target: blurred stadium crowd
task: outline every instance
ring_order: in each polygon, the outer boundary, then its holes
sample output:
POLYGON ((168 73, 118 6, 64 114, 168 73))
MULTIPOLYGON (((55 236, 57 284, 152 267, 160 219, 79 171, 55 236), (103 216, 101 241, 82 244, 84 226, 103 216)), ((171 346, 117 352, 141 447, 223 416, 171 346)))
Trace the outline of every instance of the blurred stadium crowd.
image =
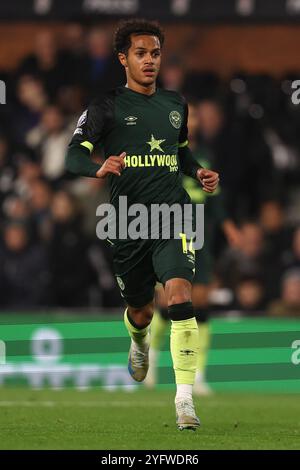
MULTIPOLYGON (((46 29, 37 36, 35 50, 21 62, 13 72, 1 71, 7 86, 7 105, 0 107, 0 167, 1 235, 0 258, 0 306, 1 310, 92 307, 117 307, 123 304, 113 275, 109 248, 95 236, 96 206, 108 199, 108 189, 104 181, 90 178, 78 178, 66 173, 64 166, 65 151, 80 115, 97 91, 126 83, 124 73, 111 51, 111 37, 100 27, 84 30, 80 25, 68 25, 63 37, 57 38, 46 29)), ((280 79, 265 75, 250 75, 241 71, 225 80, 210 72, 202 73, 186 68, 186 57, 169 55, 167 49, 160 77, 160 86, 182 92, 193 106, 197 117, 194 145, 211 167, 220 172, 223 198, 227 214, 241 227, 242 243, 239 248, 228 247, 219 228, 215 230, 212 246, 214 262, 214 278, 211 293, 211 309, 218 311, 232 310, 248 313, 300 316, 300 106, 293 105, 291 99, 291 80, 299 78, 291 72, 280 79)), ((101 154, 94 157, 101 161, 101 154)))

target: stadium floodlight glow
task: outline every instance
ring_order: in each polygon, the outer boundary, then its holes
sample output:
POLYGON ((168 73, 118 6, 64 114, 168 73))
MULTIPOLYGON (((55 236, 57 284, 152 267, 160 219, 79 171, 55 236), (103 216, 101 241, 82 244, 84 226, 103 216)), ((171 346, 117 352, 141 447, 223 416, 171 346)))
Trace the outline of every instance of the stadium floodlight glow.
POLYGON ((249 16, 254 13, 255 7, 255 0, 237 0, 236 3, 236 10, 239 15, 244 16, 249 16))

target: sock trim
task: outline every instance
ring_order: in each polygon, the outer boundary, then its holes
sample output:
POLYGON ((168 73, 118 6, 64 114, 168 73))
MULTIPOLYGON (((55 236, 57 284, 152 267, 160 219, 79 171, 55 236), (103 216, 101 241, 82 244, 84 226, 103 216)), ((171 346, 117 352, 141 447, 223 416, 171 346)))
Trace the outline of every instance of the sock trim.
POLYGON ((174 321, 179 321, 186 320, 190 319, 194 317, 194 312, 192 304, 192 302, 184 302, 186 303, 176 304, 172 305, 168 307, 168 311, 170 319, 174 321))

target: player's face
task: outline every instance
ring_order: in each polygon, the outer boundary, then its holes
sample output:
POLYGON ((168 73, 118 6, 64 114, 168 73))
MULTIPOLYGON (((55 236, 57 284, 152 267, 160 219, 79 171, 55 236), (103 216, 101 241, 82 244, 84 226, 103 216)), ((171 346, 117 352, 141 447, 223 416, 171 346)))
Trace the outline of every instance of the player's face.
POLYGON ((159 39, 155 36, 145 35, 137 35, 139 36, 131 35, 131 46, 129 49, 127 57, 121 53, 120 61, 125 67, 128 78, 143 86, 148 86, 153 84, 156 80, 159 72, 161 61, 161 52, 159 39))

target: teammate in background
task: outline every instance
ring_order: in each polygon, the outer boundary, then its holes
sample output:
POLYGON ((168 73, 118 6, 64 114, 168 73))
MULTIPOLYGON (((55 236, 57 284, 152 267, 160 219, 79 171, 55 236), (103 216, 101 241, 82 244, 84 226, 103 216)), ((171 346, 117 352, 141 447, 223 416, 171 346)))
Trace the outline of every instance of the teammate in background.
MULTIPOLYGON (((129 20, 121 24, 115 34, 115 50, 126 72, 127 84, 100 95, 80 118, 66 157, 67 168, 75 174, 108 179, 111 191, 111 201, 118 215, 119 196, 126 196, 128 206, 138 202, 150 208, 152 203, 172 205, 176 203, 182 206, 191 201, 182 185, 181 172, 197 181, 210 194, 217 188, 219 178, 216 172, 202 168, 194 159, 188 146, 187 133, 188 108, 184 100, 178 93, 157 88, 156 81, 161 62, 161 51, 164 40, 163 32, 157 24, 143 20, 129 20), (101 142, 106 159, 101 168, 90 159, 90 154, 101 142)), ((154 309, 154 292, 157 279, 164 286, 169 316, 172 322, 170 342, 177 389, 175 400, 178 429, 196 429, 200 423, 195 411, 192 396, 192 389, 195 377, 199 342, 197 324, 191 300, 194 259, 193 254, 186 249, 188 240, 174 238, 164 239, 123 239, 117 236, 112 242, 115 274, 123 297, 127 304, 124 319, 131 341, 128 366, 129 372, 136 381, 142 382, 147 374, 149 363, 148 355, 150 338, 149 331, 154 309)))
MULTIPOLYGON (((197 361, 197 368, 193 394, 200 395, 207 395, 212 392, 205 379, 205 371, 207 359, 207 354, 210 342, 209 317, 209 296, 212 279, 212 269, 211 242, 216 226, 220 225, 230 246, 238 247, 241 242, 241 233, 232 220, 227 217, 223 206, 220 186, 213 194, 202 191, 193 179, 184 177, 183 184, 195 204, 205 204, 205 232, 203 249, 195 251, 195 275, 193 279, 192 299, 199 332, 199 349, 197 361)), ((169 319, 165 296, 162 287, 156 287, 156 302, 157 308, 151 326, 151 344, 149 358, 149 370, 144 384, 149 388, 153 388, 157 383, 157 369, 159 354, 169 327, 169 319)), ((188 129, 189 133, 189 146, 200 165, 208 169, 209 163, 206 155, 197 148, 197 137, 198 123, 197 106, 189 103, 188 129)))

